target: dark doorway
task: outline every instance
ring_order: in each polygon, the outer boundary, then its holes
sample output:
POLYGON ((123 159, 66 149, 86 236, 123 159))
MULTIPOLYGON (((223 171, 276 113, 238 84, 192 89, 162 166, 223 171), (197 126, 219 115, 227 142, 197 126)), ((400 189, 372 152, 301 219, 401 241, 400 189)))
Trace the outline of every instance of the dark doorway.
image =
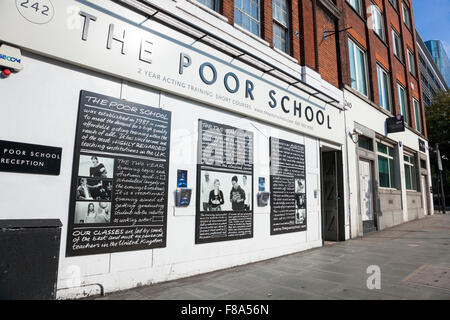
POLYGON ((322 145, 321 150, 321 179, 322 201, 322 235, 323 241, 344 241, 345 239, 344 205, 343 188, 343 171, 342 152, 322 145))

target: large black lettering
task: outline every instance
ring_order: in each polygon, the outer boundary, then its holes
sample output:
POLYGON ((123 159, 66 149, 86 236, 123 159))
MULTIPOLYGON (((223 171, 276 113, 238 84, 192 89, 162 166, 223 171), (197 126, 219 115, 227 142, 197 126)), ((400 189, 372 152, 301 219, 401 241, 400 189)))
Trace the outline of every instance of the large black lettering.
POLYGON ((275 97, 276 92, 274 90, 270 90, 269 93, 269 95, 272 101, 269 101, 269 105, 271 108, 275 108, 277 104, 275 97))

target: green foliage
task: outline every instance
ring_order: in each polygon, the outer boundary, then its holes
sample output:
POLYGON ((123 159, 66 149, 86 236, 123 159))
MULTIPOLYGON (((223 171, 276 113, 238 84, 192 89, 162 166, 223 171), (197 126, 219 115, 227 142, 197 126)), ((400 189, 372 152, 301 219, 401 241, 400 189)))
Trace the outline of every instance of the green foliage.
POLYGON ((450 159, 450 134, 449 136, 450 128, 450 91, 446 91, 438 94, 434 97, 432 105, 425 108, 428 134, 429 142, 430 146, 434 148, 436 143, 439 143, 439 147, 441 151, 441 155, 445 155, 450 159))

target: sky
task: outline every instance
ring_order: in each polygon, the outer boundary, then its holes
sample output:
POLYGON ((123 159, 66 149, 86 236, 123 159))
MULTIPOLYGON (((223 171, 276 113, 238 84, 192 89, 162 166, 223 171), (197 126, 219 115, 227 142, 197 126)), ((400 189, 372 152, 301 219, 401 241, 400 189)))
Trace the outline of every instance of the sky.
POLYGON ((446 51, 448 57, 450 57, 450 0, 412 0, 415 26, 424 42, 428 40, 441 40, 446 51))

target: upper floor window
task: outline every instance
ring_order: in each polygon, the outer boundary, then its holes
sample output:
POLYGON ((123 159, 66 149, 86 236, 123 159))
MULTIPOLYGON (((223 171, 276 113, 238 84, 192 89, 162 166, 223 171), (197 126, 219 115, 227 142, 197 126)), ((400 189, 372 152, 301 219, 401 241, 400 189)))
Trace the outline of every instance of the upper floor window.
POLYGON ((406 155, 405 153, 404 158, 405 179, 406 185, 406 189, 409 190, 417 190, 417 180, 416 171, 415 158, 414 156, 406 155))
POLYGON ((357 11, 361 16, 362 12, 361 0, 346 0, 355 10, 356 11, 357 11))
POLYGON ((213 10, 218 11, 218 0, 198 0, 196 1, 204 5, 213 10))
POLYGON ((408 53, 408 62, 409 70, 412 75, 416 76, 416 72, 415 59, 413 52, 408 49, 407 51, 408 53))
POLYGON ((378 89, 379 95, 379 106, 388 111, 391 111, 390 103, 391 99, 390 100, 389 80, 389 76, 387 72, 381 67, 377 65, 378 89))
POLYGON ((394 161, 395 159, 394 148, 383 143, 378 142, 377 145, 378 164, 379 180, 379 186, 386 188, 395 188, 395 174, 394 161))
POLYGON ((373 4, 371 6, 371 10, 372 24, 374 32, 382 39, 385 40, 384 23, 383 15, 379 7, 373 4))
POLYGON ((415 126, 416 130, 422 133, 422 121, 421 112, 419 101, 413 98, 414 114, 415 122, 415 126))
POLYGON ((397 32, 393 29, 392 29, 393 47, 393 51, 395 55, 399 60, 403 61, 402 48, 402 44, 401 39, 397 32))
POLYGON ((403 117, 405 123, 409 123, 409 116, 407 110, 406 93, 404 87, 399 84, 397 84, 398 97, 399 101, 399 106, 400 114, 404 116, 403 117))
POLYGON ((288 53, 289 49, 289 43, 288 38, 289 30, 289 26, 288 5, 287 0, 272 0, 273 12, 273 41, 274 47, 284 52, 288 53))
POLYGON ((408 28, 409 29, 411 29, 411 23, 410 18, 409 7, 404 4, 406 3, 402 3, 403 20, 405 24, 408 28))
POLYGON ((234 0, 234 23, 240 26, 254 34, 260 37, 260 0, 234 0))
POLYGON ((366 53, 357 45, 350 39, 348 40, 349 54, 350 75, 351 81, 351 87, 357 90, 366 96, 368 96, 367 83, 367 70, 366 53))
POLYGON ((396 10, 398 9, 398 0, 389 0, 389 1, 396 10))

